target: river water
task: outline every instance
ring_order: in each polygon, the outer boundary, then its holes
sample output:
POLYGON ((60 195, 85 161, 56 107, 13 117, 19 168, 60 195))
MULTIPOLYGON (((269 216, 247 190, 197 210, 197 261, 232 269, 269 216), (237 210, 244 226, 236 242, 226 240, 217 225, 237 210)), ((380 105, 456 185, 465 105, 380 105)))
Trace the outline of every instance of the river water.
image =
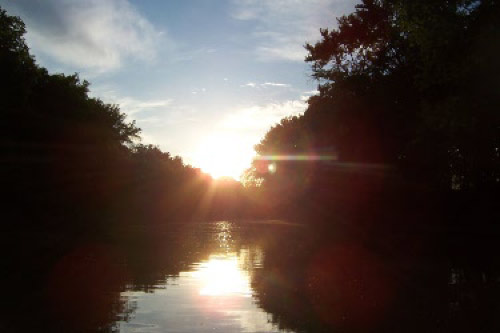
POLYGON ((178 259, 183 268, 177 273, 160 276, 144 290, 144 285, 130 285, 120 296, 127 304, 126 309, 134 308, 127 319, 116 322, 117 330, 121 332, 273 332, 280 332, 278 325, 272 321, 272 316, 259 307, 259 303, 255 296, 256 292, 252 286, 252 278, 255 272, 262 269, 262 265, 264 253, 255 236, 256 232, 263 233, 276 232, 289 235, 296 232, 297 226, 275 222, 259 223, 236 223, 227 221, 195 224, 177 231, 177 238, 185 252, 178 259), (191 261, 183 261, 185 257, 192 257, 191 261))
MULTIPOLYGON (((3 317, 0 323, 0 331, 17 332, 315 332, 500 332, 500 269, 498 236, 494 234, 470 235, 463 233, 441 235, 427 231, 419 233, 393 229, 376 234, 354 229, 319 226, 311 223, 295 224, 282 221, 217 221, 202 223, 135 224, 128 227, 121 226, 109 231, 109 237, 99 238, 68 246, 64 251, 54 248, 58 255, 50 254, 44 262, 42 253, 36 253, 36 261, 17 260, 30 270, 17 269, 5 273, 10 277, 5 284, 3 317)), ((36 239, 52 246, 59 240, 32 236, 32 244, 36 239)))

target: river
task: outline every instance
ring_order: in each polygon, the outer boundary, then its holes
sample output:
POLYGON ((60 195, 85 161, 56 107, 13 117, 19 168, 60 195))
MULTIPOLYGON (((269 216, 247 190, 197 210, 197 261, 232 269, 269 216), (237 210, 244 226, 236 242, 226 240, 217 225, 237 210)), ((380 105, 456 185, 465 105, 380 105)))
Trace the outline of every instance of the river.
MULTIPOLYGON (((278 221, 217 221, 202 223, 139 224, 110 231, 109 237, 72 245, 53 262, 40 260, 39 266, 29 263, 30 273, 13 271, 5 292, 2 331, 17 332, 47 331, 54 332, 384 332, 495 332, 500 328, 500 269, 497 235, 438 236, 440 234, 391 231, 383 235, 373 234, 278 221)), ((56 240, 50 239, 46 242, 53 245, 56 240)))
POLYGON ((272 315, 260 308, 252 282, 255 272, 262 269, 264 252, 258 241, 257 233, 277 233, 288 237, 300 227, 272 222, 262 223, 238 223, 227 221, 193 224, 185 228, 177 228, 176 236, 170 237, 170 241, 178 243, 185 251, 182 255, 165 262, 182 267, 178 273, 170 273, 151 279, 151 283, 146 288, 143 283, 129 285, 121 295, 127 309, 134 308, 127 319, 116 322, 118 331, 123 332, 258 332, 280 332, 278 325, 272 321, 272 315))

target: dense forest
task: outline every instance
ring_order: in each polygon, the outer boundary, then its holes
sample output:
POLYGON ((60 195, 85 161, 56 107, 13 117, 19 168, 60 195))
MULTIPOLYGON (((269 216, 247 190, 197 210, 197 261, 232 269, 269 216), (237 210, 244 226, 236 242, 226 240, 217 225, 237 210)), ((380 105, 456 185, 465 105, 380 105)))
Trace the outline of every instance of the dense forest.
POLYGON ((19 18, 10 16, 3 9, 0 13, 1 33, 0 39, 1 85, 0 107, 2 114, 1 130, 2 160, 2 188, 4 200, 4 212, 10 221, 4 227, 26 230, 34 228, 74 231, 80 233, 95 230, 116 220, 140 223, 151 220, 161 221, 167 216, 172 220, 222 217, 234 214, 243 207, 237 207, 236 199, 241 196, 242 186, 235 181, 225 180, 216 182, 198 169, 185 165, 180 157, 164 153, 156 146, 140 144, 140 129, 121 112, 118 105, 107 104, 100 99, 89 97, 89 82, 80 80, 79 75, 49 74, 46 69, 37 65, 24 40, 25 26, 19 18))
POLYGON ((304 115, 286 118, 272 128, 255 148, 258 155, 244 180, 248 186, 258 188, 274 208, 289 211, 288 207, 306 206, 306 210, 322 211, 326 214, 343 211, 350 216, 364 210, 366 215, 425 205, 452 206, 453 210, 471 208, 476 218, 483 212, 482 220, 494 221, 491 215, 500 187, 500 140, 499 85, 496 78, 500 71, 497 55, 500 32, 497 17, 499 10, 497 1, 382 1, 366 0, 357 6, 355 13, 339 18, 336 30, 322 29, 320 42, 305 45, 312 70, 312 77, 318 81, 319 94, 310 98, 304 115))

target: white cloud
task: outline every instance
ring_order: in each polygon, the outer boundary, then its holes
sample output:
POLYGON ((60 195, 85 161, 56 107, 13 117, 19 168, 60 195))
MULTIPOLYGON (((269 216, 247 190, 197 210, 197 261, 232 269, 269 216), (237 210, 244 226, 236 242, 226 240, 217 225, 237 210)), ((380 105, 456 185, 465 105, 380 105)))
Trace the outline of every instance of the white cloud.
POLYGON ((141 112, 162 109, 172 105, 172 99, 156 100, 141 100, 130 97, 121 97, 119 98, 110 98, 114 103, 119 105, 121 111, 125 113, 130 117, 131 117, 141 112))
POLYGON ((291 87, 291 85, 290 84, 278 83, 270 82, 266 82, 260 85, 265 87, 267 86, 276 87, 291 87))
POLYGON ((241 173, 250 166, 252 159, 255 154, 253 146, 258 143, 269 129, 284 117, 301 114, 306 109, 306 104, 297 100, 289 100, 281 103, 273 103, 249 106, 241 106, 227 113, 225 117, 203 136, 197 135, 198 141, 191 153, 185 155, 188 161, 215 176, 226 175, 238 179, 241 173))
POLYGON ((125 59, 133 59, 145 61, 150 61, 155 58, 157 46, 160 40, 165 38, 165 31, 159 31, 126 0, 81 0, 77 1, 57 0, 47 0, 42 3, 37 1, 25 0, 20 0, 10 5, 21 14, 27 25, 27 41, 36 53, 40 53, 62 63, 82 69, 90 69, 100 71, 104 71, 118 68, 123 65, 125 59))
POLYGON ((247 83, 243 85, 239 86, 242 87, 250 87, 255 88, 257 86, 256 83, 250 82, 248 83, 247 83))
POLYGON ((259 60, 268 61, 276 60, 303 61, 306 55, 303 45, 307 42, 314 42, 320 38, 319 29, 327 27, 336 27, 336 17, 354 11, 354 5, 360 1, 358 0, 274 0, 233 0, 233 6, 232 17, 237 20, 256 21, 255 29, 253 33, 258 43, 255 49, 256 56, 259 60))
POLYGON ((252 82, 250 82, 239 86, 242 87, 249 87, 253 88, 266 87, 279 87, 290 88, 291 86, 290 84, 280 83, 271 82, 267 82, 259 84, 252 82))
POLYGON ((307 101, 311 96, 318 95, 320 92, 317 90, 313 90, 311 91, 307 91, 303 92, 301 96, 300 95, 300 100, 303 101, 307 101))
POLYGON ((257 105, 246 107, 242 107, 234 111, 226 116, 221 123, 222 128, 236 130, 245 130, 255 132, 257 140, 272 126, 277 123, 283 118, 289 116, 295 116, 303 113, 307 107, 307 104, 299 100, 289 100, 281 103, 271 103, 263 105, 257 105))
POLYGON ((203 94, 207 92, 207 89, 203 87, 201 88, 193 88, 193 91, 192 89, 191 94, 196 95, 199 93, 203 94))
MULTIPOLYGON (((91 88, 89 96, 99 98, 106 103, 116 104, 120 107, 120 111, 126 114, 130 118, 134 119, 134 117, 138 116, 142 113, 150 112, 158 112, 171 110, 174 106, 173 102, 174 100, 170 98, 154 99, 140 99, 135 97, 122 95, 116 91, 115 87, 111 85, 90 86, 91 88)), ((141 117, 141 119, 146 119, 145 117, 141 117)), ((148 116, 148 120, 152 118, 148 116)))
POLYGON ((121 112, 125 113, 129 120, 136 120, 139 127, 145 126, 149 127, 162 128, 166 126, 198 122, 199 120, 194 113, 195 111, 193 108, 185 105, 176 104, 173 99, 159 99, 143 100, 128 96, 124 96, 116 97, 112 95, 107 95, 105 98, 106 101, 119 105, 121 112))

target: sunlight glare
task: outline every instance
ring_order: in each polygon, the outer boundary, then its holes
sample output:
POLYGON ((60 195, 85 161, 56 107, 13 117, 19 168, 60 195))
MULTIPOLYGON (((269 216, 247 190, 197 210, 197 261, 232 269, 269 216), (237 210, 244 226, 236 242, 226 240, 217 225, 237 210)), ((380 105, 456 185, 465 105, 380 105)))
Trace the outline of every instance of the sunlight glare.
POLYGON ((200 295, 207 296, 223 296, 238 295, 248 297, 252 295, 252 292, 250 288, 250 278, 247 272, 243 271, 240 266, 238 257, 234 254, 230 254, 226 255, 220 255, 211 257, 207 262, 200 264, 200 268, 192 273, 193 277, 200 280, 201 284, 200 295))
POLYGON ((195 154, 194 159, 195 165, 200 167, 203 171, 208 173, 215 178, 226 177, 231 177, 239 181, 241 175, 246 168, 250 167, 251 162, 254 154, 251 144, 248 144, 247 139, 235 133, 218 133, 203 139, 203 140, 195 154))

